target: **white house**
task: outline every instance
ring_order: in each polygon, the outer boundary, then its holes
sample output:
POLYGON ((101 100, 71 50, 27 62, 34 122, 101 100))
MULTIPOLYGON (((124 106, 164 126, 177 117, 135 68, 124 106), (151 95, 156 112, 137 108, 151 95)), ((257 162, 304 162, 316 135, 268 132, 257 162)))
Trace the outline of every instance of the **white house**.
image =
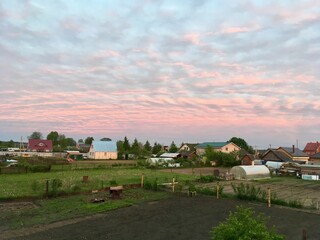
POLYGON ((118 155, 116 142, 112 141, 93 141, 90 147, 90 149, 88 153, 88 158, 91 159, 117 159, 118 155))

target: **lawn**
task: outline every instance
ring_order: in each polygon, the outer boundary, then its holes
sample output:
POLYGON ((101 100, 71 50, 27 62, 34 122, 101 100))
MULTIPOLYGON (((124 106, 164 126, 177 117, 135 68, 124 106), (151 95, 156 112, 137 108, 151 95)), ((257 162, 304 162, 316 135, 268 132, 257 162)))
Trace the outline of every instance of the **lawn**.
POLYGON ((44 195, 46 187, 46 181, 49 180, 51 185, 53 179, 60 179, 62 185, 58 190, 66 193, 91 191, 92 190, 99 189, 110 186, 112 182, 120 185, 127 184, 136 184, 140 183, 142 174, 144 174, 145 181, 152 181, 156 178, 159 183, 166 182, 171 182, 173 177, 179 181, 192 180, 196 178, 196 176, 181 174, 177 173, 163 172, 158 170, 154 170, 142 168, 130 167, 125 168, 123 167, 108 167, 110 168, 84 169, 77 169, 61 168, 55 169, 50 172, 42 173, 5 174, 0 175, 0 200, 12 199, 26 197, 40 197, 44 195), (83 182, 83 176, 89 176, 89 182, 83 182))

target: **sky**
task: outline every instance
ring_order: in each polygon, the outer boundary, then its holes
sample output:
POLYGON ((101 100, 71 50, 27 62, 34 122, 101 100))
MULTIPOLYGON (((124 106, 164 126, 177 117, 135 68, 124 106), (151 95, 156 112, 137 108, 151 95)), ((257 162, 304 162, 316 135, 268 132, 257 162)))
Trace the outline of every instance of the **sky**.
POLYGON ((320 140, 320 0, 231 1, 219 0, 125 0, 94 0, 90 1, 80 0, 0 0, 0 140, 25 140, 34 131, 40 131, 45 136, 52 130, 77 139, 92 136, 96 139, 107 137, 117 140, 127 137, 132 141, 136 138, 140 141, 156 141, 163 144, 187 142, 226 141, 234 136, 243 138, 251 145, 257 148, 298 145, 302 149, 307 142, 320 140))

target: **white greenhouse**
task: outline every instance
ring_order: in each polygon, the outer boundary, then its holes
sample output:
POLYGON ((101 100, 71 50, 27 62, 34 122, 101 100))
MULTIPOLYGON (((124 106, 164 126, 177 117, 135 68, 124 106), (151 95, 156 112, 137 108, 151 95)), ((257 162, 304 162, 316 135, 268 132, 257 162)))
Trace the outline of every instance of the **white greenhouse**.
POLYGON ((235 180, 248 180, 259 179, 270 178, 270 173, 269 168, 263 165, 255 165, 253 166, 236 166, 231 169, 230 173, 233 174, 235 180))

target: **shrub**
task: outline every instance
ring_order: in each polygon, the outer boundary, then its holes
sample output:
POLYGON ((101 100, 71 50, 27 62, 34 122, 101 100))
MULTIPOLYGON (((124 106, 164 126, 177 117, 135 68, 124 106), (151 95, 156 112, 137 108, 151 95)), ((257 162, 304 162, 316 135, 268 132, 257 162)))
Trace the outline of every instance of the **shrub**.
POLYGON ((256 201, 266 201, 266 199, 267 193, 259 188, 260 187, 255 187, 254 185, 246 184, 241 183, 237 185, 232 183, 232 187, 238 199, 256 201))
POLYGON ((216 179, 213 175, 207 175, 205 176, 201 175, 198 181, 203 183, 212 182, 216 179))
POLYGON ((153 182, 147 181, 145 181, 144 186, 145 189, 150 190, 157 191, 159 190, 158 181, 156 178, 153 182))
POLYGON ((213 228, 211 232, 212 238, 214 240, 223 240, 227 239, 229 240, 248 239, 271 240, 281 240, 286 239, 281 235, 277 233, 274 226, 269 230, 266 224, 268 219, 265 215, 261 214, 257 214, 250 208, 246 208, 239 206, 236 208, 236 212, 232 213, 230 212, 229 216, 226 221, 221 223, 216 227, 213 228))

